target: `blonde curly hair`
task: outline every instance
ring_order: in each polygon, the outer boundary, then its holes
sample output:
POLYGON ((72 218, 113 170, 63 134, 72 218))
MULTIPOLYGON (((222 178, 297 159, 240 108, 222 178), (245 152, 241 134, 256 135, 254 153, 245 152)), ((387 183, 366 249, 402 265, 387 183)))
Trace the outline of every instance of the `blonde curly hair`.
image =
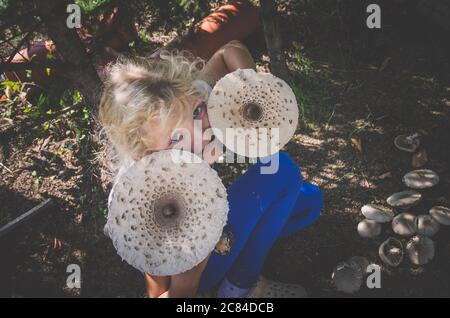
POLYGON ((203 89, 198 80, 204 78, 202 72, 205 61, 184 51, 161 51, 159 59, 140 57, 127 58, 123 57, 106 70, 107 75, 99 106, 98 119, 100 129, 98 137, 102 148, 98 155, 99 159, 113 176, 124 162, 128 162, 143 155, 151 148, 154 143, 153 137, 143 133, 142 126, 145 122, 153 118, 160 118, 164 123, 171 119, 177 125, 188 116, 192 117, 192 110, 185 101, 188 96, 199 96, 206 99, 207 89, 203 89))

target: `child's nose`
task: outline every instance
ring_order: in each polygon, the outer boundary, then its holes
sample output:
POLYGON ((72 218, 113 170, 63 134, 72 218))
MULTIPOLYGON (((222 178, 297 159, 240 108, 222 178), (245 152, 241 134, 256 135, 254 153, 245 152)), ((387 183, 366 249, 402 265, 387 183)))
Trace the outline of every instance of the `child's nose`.
POLYGON ((211 126, 209 120, 207 112, 204 116, 203 120, 203 124, 202 127, 204 132, 206 129, 211 128, 211 126))

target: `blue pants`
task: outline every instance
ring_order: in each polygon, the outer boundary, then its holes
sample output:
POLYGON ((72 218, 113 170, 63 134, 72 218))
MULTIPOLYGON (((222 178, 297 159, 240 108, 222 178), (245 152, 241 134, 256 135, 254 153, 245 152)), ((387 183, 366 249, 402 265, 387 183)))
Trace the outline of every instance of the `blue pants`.
POLYGON ((259 161, 255 164, 243 175, 234 182, 227 190, 230 209, 226 228, 232 232, 234 240, 230 253, 223 256, 213 251, 200 280, 199 292, 204 292, 215 286, 226 276, 229 281, 242 288, 249 288, 255 284, 260 274, 265 259, 276 239, 292 234, 312 224, 319 217, 323 202, 322 194, 316 186, 303 182, 300 170, 294 161, 286 153, 280 152, 273 156, 279 155, 279 167, 277 172, 273 174, 260 174, 260 167, 268 164, 264 164, 259 161))

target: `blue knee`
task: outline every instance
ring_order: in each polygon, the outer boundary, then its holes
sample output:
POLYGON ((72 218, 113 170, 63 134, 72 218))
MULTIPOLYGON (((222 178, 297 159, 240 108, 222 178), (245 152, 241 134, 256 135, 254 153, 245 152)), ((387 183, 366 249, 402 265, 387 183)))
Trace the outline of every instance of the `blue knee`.
POLYGON ((276 178, 275 183, 279 180, 285 182, 291 180, 293 177, 295 180, 302 179, 300 169, 294 160, 286 153, 281 151, 276 153, 269 157, 261 159, 256 166, 261 174, 273 175, 276 178), (264 169, 269 167, 272 169, 264 169))
POLYGON ((312 224, 320 215, 321 211, 323 207, 323 196, 321 190, 316 186, 312 184, 306 182, 302 184, 301 192, 301 196, 302 200, 299 200, 299 204, 304 206, 306 208, 305 223, 308 225, 312 224), (300 201, 304 200, 304 202, 300 201))

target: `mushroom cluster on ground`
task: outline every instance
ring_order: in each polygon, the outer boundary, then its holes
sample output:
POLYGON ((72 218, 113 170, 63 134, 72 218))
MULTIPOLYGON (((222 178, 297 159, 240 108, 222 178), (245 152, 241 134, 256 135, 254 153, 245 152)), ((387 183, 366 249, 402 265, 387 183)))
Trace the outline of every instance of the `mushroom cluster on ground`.
MULTIPOLYGON (((404 185, 409 189, 394 193, 386 199, 386 205, 370 203, 363 206, 360 211, 365 218, 357 226, 357 232, 363 239, 372 239, 378 237, 383 231, 382 225, 390 223, 393 234, 398 237, 391 236, 381 243, 378 250, 379 257, 383 264, 393 268, 398 266, 404 261, 405 257, 413 264, 418 266, 425 265, 435 257, 435 244, 431 238, 438 233, 442 225, 450 226, 450 208, 438 205, 432 207, 427 214, 413 214, 410 209, 420 203, 424 194, 418 191, 436 186, 441 180, 435 171, 428 169, 416 169, 405 174, 402 180, 404 185)), ((352 261, 340 262, 333 272, 333 280, 337 290, 349 293, 357 292, 360 286, 360 274, 357 266, 352 261)), ((416 154, 425 153, 425 149, 420 149, 420 134, 415 133, 410 135, 401 135, 395 138, 394 144, 398 149, 416 154)))

